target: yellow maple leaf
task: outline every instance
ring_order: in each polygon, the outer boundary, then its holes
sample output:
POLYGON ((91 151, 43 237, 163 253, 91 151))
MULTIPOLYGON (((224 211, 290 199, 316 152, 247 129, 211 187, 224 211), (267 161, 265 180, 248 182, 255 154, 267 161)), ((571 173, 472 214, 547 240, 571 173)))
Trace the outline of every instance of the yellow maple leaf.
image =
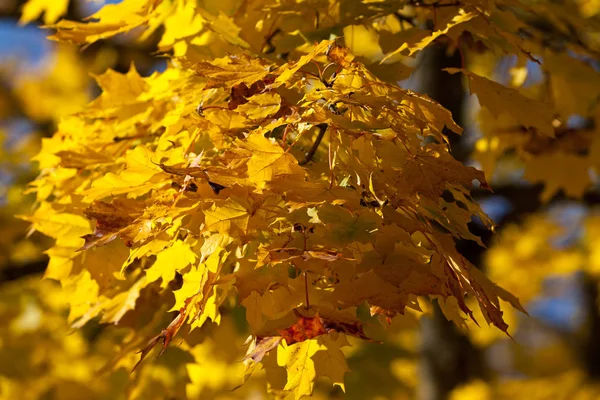
POLYGON ((170 311, 178 311, 186 305, 186 300, 200 293, 208 277, 207 272, 207 268, 202 264, 198 265, 193 265, 189 272, 185 273, 183 276, 183 283, 181 288, 173 292, 176 300, 174 305, 170 311))
POLYGON ((249 87, 254 83, 263 79, 269 74, 270 66, 259 59, 251 58, 244 54, 240 54, 233 58, 228 57, 214 60, 210 62, 204 61, 199 61, 190 67, 199 75, 210 79, 208 87, 221 86, 231 88, 243 83, 249 87))
POLYGON ((150 15, 152 4, 145 0, 125 0, 117 4, 107 4, 96 13, 87 18, 93 21, 81 22, 62 20, 55 24, 48 26, 58 31, 49 39, 59 40, 78 44, 93 43, 99 40, 114 36, 119 33, 130 31, 148 22, 150 15))
POLYGON ((129 289, 118 294, 114 297, 107 301, 102 305, 103 311, 101 322, 104 323, 118 323, 128 311, 135 309, 136 303, 140 295, 140 291, 150 282, 143 276, 133 284, 129 289))
POLYGON ((321 336, 288 346, 284 341, 277 349, 277 364, 287 369, 287 382, 284 389, 293 392, 294 398, 298 400, 304 396, 310 396, 313 391, 315 381, 320 376, 326 376, 330 378, 335 386, 340 386, 344 391, 344 374, 349 370, 343 353, 340 348, 349 345, 345 335, 341 334, 321 336))
POLYGON ((517 122, 528 128, 534 128, 540 133, 550 137, 554 137, 554 128, 552 124, 554 117, 552 108, 545 102, 528 98, 522 95, 518 90, 506 87, 496 82, 463 69, 451 68, 447 68, 444 70, 452 74, 461 72, 468 77, 471 93, 476 94, 481 105, 489 110, 497 119, 502 113, 507 113, 513 117, 517 122))
POLYGON ((221 234, 231 234, 237 231, 247 232, 250 216, 247 209, 241 204, 233 199, 227 199, 226 201, 215 203, 210 209, 205 211, 206 225, 207 230, 219 232, 221 234))
POLYGON ((123 170, 120 174, 108 173, 93 182, 92 187, 84 192, 86 201, 91 201, 100 199, 105 197, 126 194, 132 198, 140 196, 151 190, 165 185, 165 180, 168 176, 158 165, 152 162, 153 153, 149 149, 144 146, 138 146, 127 153, 124 159, 126 163, 123 170))
POLYGON ((241 115, 235 112, 228 110, 211 110, 206 112, 205 113, 206 119, 223 130, 231 130, 244 128, 251 124, 241 115))
POLYGON ((462 9, 459 9, 457 14, 449 17, 447 20, 440 23, 442 25, 446 24, 443 29, 439 29, 433 32, 421 31, 415 35, 412 36, 410 40, 404 43, 397 49, 386 56, 383 60, 383 62, 405 50, 409 50, 409 55, 412 55, 417 52, 422 50, 429 45, 440 36, 448 34, 450 31, 458 29, 464 30, 467 27, 461 26, 479 15, 475 12, 467 12, 462 9))
POLYGON ((81 317, 85 315, 88 310, 97 304, 99 288, 95 280, 92 279, 90 274, 87 270, 83 270, 79 274, 68 279, 64 284, 64 290, 70 294, 69 299, 70 308, 69 315, 69 323, 72 323, 81 317))
POLYGON ((38 231, 46 235, 56 239, 60 239, 62 243, 71 243, 74 247, 79 244, 83 244, 82 236, 91 233, 91 222, 82 216, 74 214, 60 212, 53 209, 49 203, 43 203, 32 216, 22 216, 22 218, 33 223, 33 228, 38 231))
POLYGON ((162 280, 161 287, 166 288, 170 281, 175 278, 175 273, 179 272, 196 260, 196 254, 194 253, 189 245, 180 240, 176 240, 171 246, 159 252, 153 265, 145 271, 148 282, 154 282, 160 278, 162 280))
POLYGON ((109 69, 101 75, 93 75, 96 81, 103 91, 99 97, 92 102, 92 107, 96 107, 105 111, 126 104, 135 102, 140 95, 150 90, 151 87, 145 79, 141 77, 134 65, 132 64, 129 70, 126 74, 122 74, 111 69, 109 69))
POLYGON ((283 84, 290 80, 291 77, 304 66, 310 62, 316 57, 322 54, 332 45, 333 41, 329 41, 325 40, 313 47, 311 52, 307 54, 302 56, 297 62, 293 63, 289 63, 285 65, 281 66, 277 72, 279 75, 276 80, 274 85, 275 87, 283 84))
POLYGON ((434 199, 441 195, 446 188, 446 185, 454 184, 463 187, 471 187, 473 180, 478 180, 483 186, 487 185, 483 172, 477 170, 471 167, 465 167, 451 156, 448 152, 443 150, 438 152, 434 151, 424 152, 408 159, 405 163, 396 182, 396 186, 400 193, 405 193, 412 195, 418 193, 422 193, 434 199))
POLYGON ((261 94, 257 94, 249 98, 247 103, 238 106, 236 110, 250 119, 260 121, 271 115, 276 113, 280 109, 281 99, 277 93, 263 93, 261 94))
POLYGON ((590 173, 591 165, 591 160, 582 156, 560 152, 544 154, 532 157, 527 163, 525 171, 524 178, 532 182, 543 182, 545 186, 541 196, 543 201, 548 202, 558 190, 563 189, 567 196, 578 197, 582 196, 585 191, 592 182, 590 173))
POLYGON ((344 27, 343 31, 344 35, 343 35, 346 46, 347 46, 353 55, 362 56, 372 61, 381 59, 383 55, 379 42, 379 36, 375 31, 363 25, 352 25, 344 27))
POLYGON ((301 180, 304 176, 304 171, 298 164, 296 158, 291 154, 285 152, 278 144, 273 142, 258 133, 250 136, 245 140, 240 142, 240 146, 250 151, 252 155, 247 164, 248 170, 248 180, 256 185, 260 189, 265 188, 268 182, 274 179, 283 177, 297 180, 301 180))
POLYGON ((196 11, 196 4, 192 2, 176 2, 172 5, 176 9, 164 20, 164 32, 158 45, 161 50, 166 50, 173 46, 175 51, 173 56, 183 56, 187 50, 187 44, 182 39, 189 37, 193 37, 201 31, 204 25, 204 20, 196 11))

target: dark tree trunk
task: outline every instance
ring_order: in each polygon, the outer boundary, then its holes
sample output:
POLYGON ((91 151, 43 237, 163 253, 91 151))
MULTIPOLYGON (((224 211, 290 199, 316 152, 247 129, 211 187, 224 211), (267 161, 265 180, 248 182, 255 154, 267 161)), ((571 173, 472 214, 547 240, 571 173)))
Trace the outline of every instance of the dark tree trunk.
POLYGON ((599 290, 598 286, 600 282, 595 278, 585 273, 583 280, 583 288, 586 310, 587 311, 585 329, 586 334, 581 343, 581 358, 589 379, 595 382, 600 382, 600 309, 598 301, 599 290))
POLYGON ((452 390, 458 386, 476 378, 484 378, 484 365, 481 351, 473 346, 469 339, 456 328, 453 323, 447 320, 436 303, 433 316, 421 318, 421 349, 419 371, 419 386, 417 396, 418 400, 439 400, 446 399, 452 390))
MULTIPOLYGON (((422 343, 419 368, 420 378, 420 385, 417 396, 419 400, 439 400, 446 399, 452 390, 458 386, 476 378, 482 378, 485 370, 481 351, 473 346, 467 337, 462 334, 453 324, 445 318, 439 307, 435 303, 433 316, 423 318, 421 324, 422 343)), ((451 75, 441 70, 449 67, 459 68, 463 65, 458 51, 451 55, 447 55, 447 46, 438 43, 423 51, 418 69, 415 77, 419 92, 425 93, 451 111, 454 119, 459 125, 464 126, 462 117, 464 105, 465 91, 460 74, 451 75)), ((452 154, 460 161, 466 160, 470 153, 470 148, 460 136, 447 132, 450 139, 452 154)), ((475 263, 482 253, 478 245, 460 243, 458 249, 468 259, 475 263)))

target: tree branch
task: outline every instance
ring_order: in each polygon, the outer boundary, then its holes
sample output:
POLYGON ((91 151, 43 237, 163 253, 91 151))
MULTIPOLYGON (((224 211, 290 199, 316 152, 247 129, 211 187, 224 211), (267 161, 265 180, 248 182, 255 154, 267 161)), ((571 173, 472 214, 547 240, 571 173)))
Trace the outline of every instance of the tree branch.
POLYGON ((26 276, 40 274, 44 272, 48 264, 48 258, 44 256, 44 258, 32 261, 28 263, 22 264, 13 264, 5 265, 0 271, 0 285, 4 284, 4 283, 16 280, 26 276))
POLYGON ((315 154, 329 125, 323 123, 316 126, 319 128, 319 132, 317 137, 315 141, 310 149, 305 155, 305 156, 304 160, 300 161, 298 165, 303 166, 307 164, 311 161, 315 154))
POLYGON ((459 1, 448 3, 435 2, 431 3, 426 3, 419 1, 410 1, 408 4, 415 7, 432 8, 454 7, 459 7, 463 4, 459 1))

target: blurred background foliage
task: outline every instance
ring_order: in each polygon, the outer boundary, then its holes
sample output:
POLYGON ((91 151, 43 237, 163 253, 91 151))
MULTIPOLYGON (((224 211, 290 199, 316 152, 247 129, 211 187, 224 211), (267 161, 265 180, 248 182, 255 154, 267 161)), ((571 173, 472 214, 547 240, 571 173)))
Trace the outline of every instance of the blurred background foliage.
MULTIPOLYGON (((438 391, 452 399, 600 399, 600 312, 598 290, 600 279, 600 198, 595 172, 587 165, 576 167, 578 146, 593 146, 584 139, 598 130, 597 120, 582 111, 582 103, 597 103, 600 90, 598 47, 588 46, 585 67, 567 70, 552 81, 554 98, 569 120, 554 139, 530 139, 508 118, 493 119, 468 92, 462 80, 437 72, 443 67, 461 67, 460 55, 442 43, 381 73, 407 87, 428 93, 450 109, 468 132, 461 138, 453 138, 455 157, 483 168, 491 179, 494 193, 476 193, 481 205, 497 224, 495 235, 473 220, 472 231, 483 236, 487 250, 464 242, 460 250, 496 282, 520 298, 531 315, 519 315, 509 307, 504 307, 512 339, 493 328, 468 322, 461 333, 439 318, 440 310, 430 309, 425 317, 417 313, 394 317, 389 327, 367 326, 367 334, 376 339, 386 338, 385 344, 352 341, 347 353, 351 373, 346 375, 346 394, 323 385, 316 390, 316 398, 394 399, 430 398, 431 386, 443 385, 422 360, 434 357, 449 379, 448 390, 438 391), (575 150, 558 156, 545 150, 569 141, 575 150), (440 335, 457 339, 436 344, 440 335)), ((205 51, 201 40, 189 47, 178 36, 164 34, 181 21, 167 21, 141 42, 133 35, 118 35, 81 47, 47 41, 48 32, 38 28, 62 18, 79 21, 101 8, 103 1, 36 1, 2 0, 0 4, 0 295, 0 399, 114 399, 265 398, 265 381, 259 377, 240 388, 243 372, 244 315, 230 314, 220 324, 194 331, 181 347, 171 346, 160 359, 151 359, 137 373, 129 374, 138 357, 127 339, 134 333, 149 336, 166 321, 151 321, 147 332, 135 332, 128 327, 127 318, 153 319, 153 315, 128 314, 123 326, 108 328, 94 320, 77 330, 67 323, 68 305, 57 282, 41 279, 48 260, 43 251, 49 246, 48 239, 31 231, 28 223, 13 216, 29 214, 35 198, 26 194, 26 186, 37 174, 34 160, 43 139, 51 137, 62 117, 77 110, 101 92, 92 77, 111 68, 125 73, 133 63, 143 77, 166 68, 160 49, 180 53, 205 51), (44 14, 42 3, 54 3, 44 14)), ((538 64, 482 50, 467 61, 476 72, 535 95, 544 85, 538 64)), ((378 61, 395 44, 383 40, 390 30, 353 24, 342 28, 345 44, 364 60, 378 61)), ((597 41, 600 4, 596 1, 548 1, 548 9, 569 10, 597 27, 588 32, 597 41)), ((426 23, 433 16, 428 8, 379 21, 398 33, 418 18, 426 23)), ((198 2, 230 15, 235 2, 198 2)), ((159 308, 173 300, 158 298, 148 290, 139 297, 159 308)), ((575 54, 559 50, 545 57, 557 66, 575 54)), ((550 27, 545 27, 551 45, 560 45, 550 27)), ((294 48, 296 38, 288 38, 277 46, 294 48)))

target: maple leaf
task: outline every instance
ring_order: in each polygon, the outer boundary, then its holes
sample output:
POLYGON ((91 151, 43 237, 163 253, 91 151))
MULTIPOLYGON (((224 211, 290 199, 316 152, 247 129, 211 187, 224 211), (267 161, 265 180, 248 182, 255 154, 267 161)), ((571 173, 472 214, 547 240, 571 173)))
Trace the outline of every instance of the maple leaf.
POLYGON ((410 42, 405 42, 399 48, 387 55, 383 60, 384 61, 405 50, 409 50, 409 55, 412 55, 418 51, 422 50, 433 42, 439 37, 447 34, 453 31, 466 29, 465 24, 469 21, 478 16, 478 13, 465 11, 464 9, 459 9, 457 15, 450 15, 447 20, 441 21, 440 26, 446 24, 444 28, 432 32, 422 31, 412 37, 410 42))
POLYGON ((270 74, 270 66, 264 63, 259 59, 249 57, 242 54, 232 57, 228 57, 210 62, 200 62, 193 65, 192 67, 198 75, 209 78, 208 87, 222 87, 233 88, 242 84, 249 87, 262 80, 270 74))
POLYGON ((194 262, 196 260, 196 256, 190 247, 190 246, 181 241, 175 241, 171 246, 159 252, 155 262, 152 266, 145 271, 148 282, 152 282, 158 279, 162 280, 161 286, 165 287, 175 278, 175 274, 194 262))
POLYGON ((270 141, 261 135, 251 135, 246 140, 239 143, 240 147, 244 148, 252 154, 247 163, 249 181, 256 184, 257 188, 261 189, 265 187, 269 181, 277 178, 284 177, 287 179, 300 180, 304 177, 304 172, 297 162, 293 155, 287 153, 277 144, 270 141))
POLYGON ((314 338, 327 333, 320 318, 317 313, 317 315, 313 317, 304 317, 299 314, 298 322, 287 328, 279 332, 284 340, 285 339, 288 345, 314 338))
POLYGON ((86 250, 90 248, 104 245, 114 240, 119 236, 125 240, 130 241, 136 236, 127 233, 131 230, 133 222, 143 214, 143 210, 138 203, 131 201, 120 199, 113 199, 111 203, 99 202, 95 203, 84 211, 85 216, 96 221, 96 226, 93 233, 83 236, 85 243, 80 250, 86 250))
POLYGON ((275 72, 278 76, 274 83, 274 87, 285 83, 289 81, 295 73, 310 62, 316 57, 321 54, 325 54, 332 44, 332 41, 322 41, 317 45, 313 48, 311 52, 307 54, 302 56, 299 60, 292 64, 288 64, 281 67, 275 72))
MULTIPOLYGON (((106 323, 113 323, 117 324, 122 320, 126 313, 136 308, 137 301, 140 297, 140 292, 149 282, 143 277, 141 277, 127 290, 120 293, 103 304, 103 312, 101 322, 106 323)), ((83 327, 84 320, 81 320, 78 325, 83 327)))
MULTIPOLYGON (((179 56, 185 54, 187 47, 187 43, 181 39, 195 36, 201 31, 204 26, 205 20, 197 13, 196 5, 191 2, 178 2, 164 23, 164 27, 165 31, 158 45, 161 50, 167 50, 174 46, 174 55, 179 56)), ((145 36, 149 35, 145 32, 145 36)))
POLYGON ((278 349, 277 359, 278 365, 286 367, 287 373, 287 382, 284 389, 294 392, 294 399, 299 399, 304 396, 312 394, 315 380, 320 376, 327 376, 332 380, 333 384, 339 386, 344 390, 343 378, 348 369, 344 356, 340 348, 349 345, 344 335, 335 335, 338 337, 328 336, 322 336, 291 345, 282 344, 278 349))
POLYGON ((525 172, 524 177, 532 182, 545 182, 545 187, 542 196, 542 201, 549 201, 558 190, 563 189, 566 195, 574 197, 581 197, 590 184, 591 180, 589 172, 590 166, 588 161, 583 157, 577 155, 567 154, 560 152, 552 154, 543 154, 532 158, 528 163, 525 172))
POLYGON ((46 204, 40 208, 31 216, 22 216, 22 218, 32 222, 34 229, 56 239, 73 239, 78 242, 80 242, 79 238, 90 232, 90 222, 80 215, 65 213, 53 209, 50 204, 46 204))
POLYGON ((520 94, 518 90, 506 87, 498 83, 463 69, 447 68, 446 71, 452 74, 461 72, 468 77, 470 88, 472 94, 477 94, 480 103, 489 110, 497 117, 503 113, 508 113, 517 121, 526 127, 536 129, 539 133, 547 136, 554 137, 554 129, 552 122, 554 118, 552 110, 547 103, 537 100, 530 99, 520 94))
POLYGON ((90 201, 116 195, 125 194, 131 198, 138 197, 146 193, 151 190, 165 185, 165 177, 160 168, 151 161, 152 154, 148 149, 143 146, 139 146, 126 154, 124 168, 119 174, 109 173, 93 182, 92 187, 85 191, 86 200, 90 201))
POLYGON ((99 40, 113 36, 119 33, 126 32, 148 23, 148 15, 153 6, 150 3, 143 0, 126 0, 118 4, 108 4, 94 14, 87 18, 91 22, 78 22, 63 20, 55 24, 49 26, 57 30, 56 34, 50 37, 51 39, 71 42, 80 44, 87 43, 93 43, 99 40))
MULTIPOLYGON (((548 201, 558 189, 576 198, 592 187, 599 152, 597 46, 594 2, 571 4, 501 0, 497 2, 340 2, 198 2, 191 0, 127 0, 107 5, 84 21, 57 20, 66 12, 68 1, 25 1, 20 23, 41 19, 55 31, 52 40, 87 45, 102 41, 84 53, 61 46, 54 71, 41 79, 32 73, 0 92, 0 103, 18 103, 0 117, 30 118, 36 127, 58 126, 53 138, 44 138, 37 157, 41 173, 28 190, 37 197, 32 215, 23 218, 36 230, 54 239, 45 276, 61 281, 62 291, 43 293, 45 307, 54 308, 59 296, 70 309, 68 321, 75 330, 93 320, 116 325, 129 332, 116 344, 109 327, 94 335, 94 346, 85 346, 84 335, 38 332, 33 325, 60 325, 57 315, 36 311, 17 289, 3 298, 9 317, 3 333, 34 333, 49 340, 35 341, 36 366, 51 364, 56 371, 77 366, 76 380, 67 384, 51 374, 30 374, 29 379, 0 377, 8 397, 40 398, 50 392, 80 398, 106 397, 114 376, 94 374, 100 361, 110 370, 135 369, 162 340, 161 355, 177 334, 182 342, 169 359, 145 364, 126 388, 137 397, 230 397, 230 390, 261 364, 270 395, 297 398, 312 394, 316 380, 325 375, 343 389, 347 355, 359 372, 402 380, 402 396, 415 385, 414 366, 387 358, 383 375, 364 360, 370 349, 356 340, 356 351, 342 351, 349 336, 368 341, 358 315, 369 309, 377 332, 386 319, 393 334, 389 355, 407 346, 406 323, 437 301, 444 315, 462 329, 483 332, 474 326, 484 320, 501 332, 516 321, 505 306, 525 312, 516 295, 532 298, 538 292, 524 286, 519 265, 542 265, 563 273, 580 269, 596 277, 598 270, 592 237, 582 247, 591 255, 556 253, 539 243, 552 229, 535 221, 540 228, 529 236, 517 228, 512 247, 492 251, 490 275, 515 291, 515 296, 493 283, 456 251, 457 240, 483 241, 468 229, 472 218, 493 226, 470 194, 473 187, 489 188, 483 173, 452 158, 446 131, 462 132, 449 111, 425 95, 397 87, 412 72, 416 53, 436 47, 461 53, 463 68, 447 70, 464 74, 483 108, 480 118, 483 137, 476 143, 477 157, 490 180, 506 170, 523 170, 525 179, 546 184, 541 200, 548 201), (114 46, 119 70, 134 57, 140 66, 123 73, 112 70, 93 75, 101 94, 84 108, 89 96, 87 67, 97 72, 113 62, 114 46), (242 366, 238 311, 243 313, 254 340, 242 366), (165 69, 147 76, 146 51, 153 46, 168 63, 165 69), (500 57, 508 56, 507 87, 493 81, 500 57), (519 259, 542 248, 551 259, 519 259), (141 357, 135 367, 130 352, 141 347, 141 357), (582 129, 572 122, 573 115, 585 119, 582 129), (29 307, 13 313, 16 302, 29 307), (170 306, 176 317, 164 320, 170 306)), ((31 245, 19 231, 17 245, 9 242, 10 257, 0 257, 0 265, 29 257, 31 245)), ((16 187, 2 191, 2 209, 12 209, 23 179, 9 177, 16 187)), ((255 387, 245 386, 237 397, 256 396, 255 387)), ((381 389, 358 397, 390 396, 381 389)), ((493 393, 474 384, 474 396, 493 393)), ((532 277, 538 288, 545 274, 532 277)), ((0 148, 3 160, 11 144, 0 148)), ((13 335, 0 341, 13 345, 13 335)))
POLYGON ((243 204, 241 204, 233 199, 229 199, 224 201, 214 203, 210 210, 205 210, 206 223, 207 229, 213 230, 222 233, 237 232, 248 233, 248 226, 250 218, 250 214, 243 204))
POLYGON ((263 93, 254 95, 248 98, 246 102, 238 107, 237 106, 237 111, 253 120, 262 120, 278 112, 281 105, 281 100, 280 96, 274 93, 263 93))
POLYGON ((256 363, 260 362, 266 354, 278 346, 281 342, 283 338, 280 336, 269 336, 271 337, 254 338, 254 340, 252 341, 244 360, 252 359, 256 363))
MULTIPOLYGON (((242 307, 255 340, 247 354, 248 374, 256 363, 275 362, 269 352, 277 348, 277 364, 286 369, 288 379, 280 388, 299 397, 310 394, 318 376, 326 376, 341 387, 347 367, 341 348, 347 345, 346 335, 369 341, 357 316, 357 307, 365 303, 372 313, 390 319, 408 309, 420 310, 415 298, 439 299, 448 315, 456 311, 455 323, 464 324, 464 315, 475 319, 467 297, 475 298, 486 320, 506 331, 498 298, 506 299, 518 308, 516 299, 479 276, 456 251, 454 239, 478 240, 466 227, 473 215, 489 223, 468 193, 476 184, 488 188, 483 172, 465 166, 450 155, 444 129, 461 133, 450 112, 426 96, 381 81, 352 53, 331 39, 298 47, 284 64, 252 52, 261 45, 252 36, 242 38, 242 16, 258 12, 250 6, 237 13, 209 12, 200 5, 187 2, 149 2, 130 0, 105 9, 88 25, 58 23, 56 38, 87 43, 135 28, 151 32, 164 23, 165 31, 158 45, 164 51, 172 48, 174 60, 165 71, 144 78, 132 67, 125 75, 111 70, 95 78, 103 93, 84 110, 63 120, 54 139, 46 141, 40 157, 44 171, 35 186, 44 211, 51 205, 89 224, 84 232, 54 232, 57 240, 52 261, 56 276, 77 296, 71 316, 79 327, 96 316, 106 322, 135 321, 144 310, 142 295, 147 292, 175 299, 174 304, 164 301, 178 315, 143 347, 138 365, 161 340, 162 352, 186 324, 191 329, 182 336, 184 350, 202 351, 187 340, 226 320, 235 303, 242 307), (99 269, 97 259, 111 255, 110 269, 99 269), (223 43, 242 48, 220 58, 223 43), (77 288, 78 283, 90 293, 89 303, 77 288), (93 234, 88 219, 96 222, 93 234)), ((406 41, 410 53, 426 47, 443 35, 454 38, 478 22, 477 13, 453 9, 442 17, 442 29, 406 41)), ((51 221, 38 221, 35 227, 42 232, 53 232, 51 221)), ((383 18, 386 7, 376 11, 367 7, 369 18, 383 18)), ((158 326, 158 317, 142 336, 151 338, 158 326)), ((356 28, 373 38, 382 37, 371 28, 356 28)))
POLYGON ((395 185, 402 191, 411 194, 422 193, 431 198, 438 198, 446 189, 446 185, 451 184, 460 185, 466 187, 472 187, 472 180, 478 180, 483 187, 487 187, 484 173, 473 168, 466 168, 453 158, 445 151, 433 151, 417 154, 412 158, 408 159, 395 185))

